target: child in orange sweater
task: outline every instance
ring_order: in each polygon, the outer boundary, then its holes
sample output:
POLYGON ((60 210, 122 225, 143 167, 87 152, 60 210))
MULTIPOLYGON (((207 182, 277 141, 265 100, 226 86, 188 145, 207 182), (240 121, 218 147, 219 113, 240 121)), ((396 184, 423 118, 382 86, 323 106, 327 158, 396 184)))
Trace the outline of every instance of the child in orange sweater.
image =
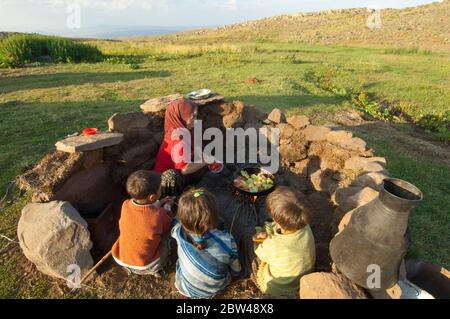
POLYGON ((167 261, 169 253, 168 244, 169 232, 173 217, 172 213, 168 210, 173 202, 170 198, 166 198, 160 201, 161 175, 156 172, 140 170, 130 175, 126 185, 127 191, 132 198, 123 202, 119 224, 120 235, 112 249, 112 255, 115 261, 120 265, 124 267, 130 272, 141 275, 154 275, 158 276, 167 261))

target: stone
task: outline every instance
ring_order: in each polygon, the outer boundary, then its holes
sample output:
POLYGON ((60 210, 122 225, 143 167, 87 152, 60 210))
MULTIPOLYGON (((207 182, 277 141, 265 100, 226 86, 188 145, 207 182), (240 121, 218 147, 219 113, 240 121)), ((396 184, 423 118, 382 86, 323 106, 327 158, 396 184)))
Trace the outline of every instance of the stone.
POLYGON ((162 111, 164 111, 171 102, 178 99, 183 98, 183 95, 179 94, 173 94, 167 96, 159 97, 150 99, 143 103, 140 107, 144 114, 149 113, 154 113, 162 111))
POLYGON ((333 190, 337 188, 337 183, 332 177, 333 173, 329 170, 318 170, 310 174, 310 181, 314 189, 315 190, 319 192, 324 191, 329 193, 333 191, 333 190))
POLYGON ((98 134, 88 136, 82 135, 70 137, 56 143, 55 145, 57 150, 69 153, 82 152, 90 151, 100 149, 111 146, 119 144, 123 139, 123 134, 119 133, 96 133, 98 134))
POLYGON ((86 222, 70 203, 62 201, 54 201, 47 203, 33 203, 26 205, 23 209, 18 225, 17 232, 20 246, 26 258, 36 265, 39 271, 52 277, 66 279, 68 274, 67 269, 68 265, 78 265, 81 270, 81 275, 85 274, 93 265, 93 261, 90 251, 92 244, 86 222))
POLYGON ((339 143, 340 146, 346 149, 358 151, 362 152, 366 151, 366 149, 367 143, 363 140, 362 139, 357 137, 355 137, 348 139, 344 140, 339 143))
POLYGON ((359 170, 365 172, 380 172, 385 170, 385 166, 386 162, 385 158, 379 157, 364 157, 354 156, 345 161, 344 169, 359 170))
POLYGON ((217 102, 223 101, 224 99, 225 98, 221 95, 216 93, 213 93, 210 97, 203 99, 199 100, 191 99, 190 100, 199 106, 202 106, 210 104, 217 102))
POLYGON ((348 279, 342 275, 334 273, 320 272, 316 272, 303 276, 300 280, 300 298, 303 299, 368 299, 363 289, 353 283, 348 279))
POLYGON ((331 143, 335 144, 339 144, 347 140, 352 138, 353 134, 352 133, 348 131, 339 130, 337 131, 332 131, 327 134, 326 139, 331 143))
POLYGON ((310 123, 310 121, 308 117, 306 116, 300 115, 297 115, 287 118, 287 122, 291 125, 297 129, 302 129, 309 125, 310 123))
POLYGON ((320 159, 320 169, 329 169, 337 172, 344 168, 345 161, 354 155, 357 155, 352 151, 347 150, 339 147, 327 141, 319 141, 315 142, 311 142, 308 152, 308 156, 320 159))
POLYGON ((354 195, 360 191, 361 189, 360 187, 356 187, 350 186, 352 187, 338 188, 336 189, 334 193, 332 193, 331 198, 332 202, 333 202, 337 205, 345 212, 347 212, 353 209, 354 207, 347 202, 348 198, 354 195))
POLYGON ((292 163, 295 162, 305 159, 308 155, 308 149, 307 147, 308 145, 306 141, 299 139, 293 139, 289 140, 283 140, 288 142, 289 143, 284 143, 280 145, 279 150, 280 155, 282 159, 292 163))
POLYGON ((101 164, 78 172, 67 179, 61 187, 57 189, 51 199, 54 200, 69 201, 82 215, 85 214, 98 214, 111 202, 115 199, 120 191, 120 189, 114 182, 111 175, 112 172, 111 163, 103 163, 101 164))
POLYGON ((348 207, 354 207, 354 208, 362 206, 368 203, 378 197, 379 193, 375 190, 369 187, 365 187, 355 194, 351 196, 347 199, 347 203, 348 207))
POLYGON ((368 172, 370 173, 363 174, 359 176, 352 182, 352 186, 367 186, 372 188, 379 191, 382 186, 383 182, 384 179, 388 178, 388 175, 383 172, 368 172))
POLYGON ((292 137, 295 132, 295 128, 289 124, 283 123, 281 123, 277 125, 277 127, 279 130, 280 135, 280 139, 288 139, 292 137))
POLYGON ((321 141, 326 140, 327 134, 332 130, 329 128, 324 126, 320 126, 308 125, 303 131, 307 140, 310 141, 321 141))
POLYGON ((276 108, 274 108, 268 116, 267 119, 268 120, 275 123, 286 123, 286 119, 285 115, 280 109, 276 108))
POLYGON ((145 127, 149 125, 149 121, 148 117, 141 112, 133 112, 129 113, 116 113, 108 119, 108 126, 110 132, 118 132, 125 133, 128 129, 145 127))
POLYGON ((222 119, 223 127, 228 128, 235 128, 240 127, 244 125, 244 121, 243 114, 240 112, 233 112, 229 114, 224 116, 222 119))

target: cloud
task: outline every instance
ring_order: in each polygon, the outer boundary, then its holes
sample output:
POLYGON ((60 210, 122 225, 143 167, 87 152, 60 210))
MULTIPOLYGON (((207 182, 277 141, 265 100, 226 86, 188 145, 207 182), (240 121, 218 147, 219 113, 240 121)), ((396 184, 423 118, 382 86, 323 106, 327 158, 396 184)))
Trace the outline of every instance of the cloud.
POLYGON ((228 0, 227 4, 227 8, 231 10, 237 10, 237 0, 228 0))

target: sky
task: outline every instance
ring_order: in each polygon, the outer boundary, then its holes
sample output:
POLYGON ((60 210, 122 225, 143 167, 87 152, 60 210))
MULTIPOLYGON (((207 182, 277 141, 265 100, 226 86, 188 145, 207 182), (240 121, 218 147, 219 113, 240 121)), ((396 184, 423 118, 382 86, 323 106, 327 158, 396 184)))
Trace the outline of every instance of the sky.
POLYGON ((0 31, 38 32, 48 30, 58 30, 62 32, 66 30, 99 26, 133 26, 194 27, 217 26, 288 13, 317 11, 326 9, 363 7, 384 8, 400 8, 435 2, 420 0, 393 0, 389 1, 375 0, 362 0, 358 1, 348 0, 207 0, 0 0, 0 31))

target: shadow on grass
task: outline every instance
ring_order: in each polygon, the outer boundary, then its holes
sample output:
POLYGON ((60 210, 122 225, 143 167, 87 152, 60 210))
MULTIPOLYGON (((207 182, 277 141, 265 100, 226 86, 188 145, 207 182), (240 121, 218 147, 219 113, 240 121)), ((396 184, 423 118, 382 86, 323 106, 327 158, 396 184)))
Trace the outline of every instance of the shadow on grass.
POLYGON ((231 96, 226 99, 233 100, 240 100, 246 103, 254 105, 264 112, 270 112, 274 107, 280 108, 286 111, 292 111, 315 106, 338 105, 345 101, 345 99, 337 96, 322 96, 306 94, 304 95, 283 95, 261 96, 252 95, 240 96, 231 96))
POLYGON ((110 83, 120 81, 130 81, 148 78, 156 78, 167 77, 171 75, 170 71, 162 70, 157 71, 143 71, 121 72, 96 72, 68 73, 66 72, 60 73, 33 75, 26 75, 15 77, 8 77, 0 80, 0 93, 6 94, 9 93, 22 90, 41 89, 74 85, 110 83))

